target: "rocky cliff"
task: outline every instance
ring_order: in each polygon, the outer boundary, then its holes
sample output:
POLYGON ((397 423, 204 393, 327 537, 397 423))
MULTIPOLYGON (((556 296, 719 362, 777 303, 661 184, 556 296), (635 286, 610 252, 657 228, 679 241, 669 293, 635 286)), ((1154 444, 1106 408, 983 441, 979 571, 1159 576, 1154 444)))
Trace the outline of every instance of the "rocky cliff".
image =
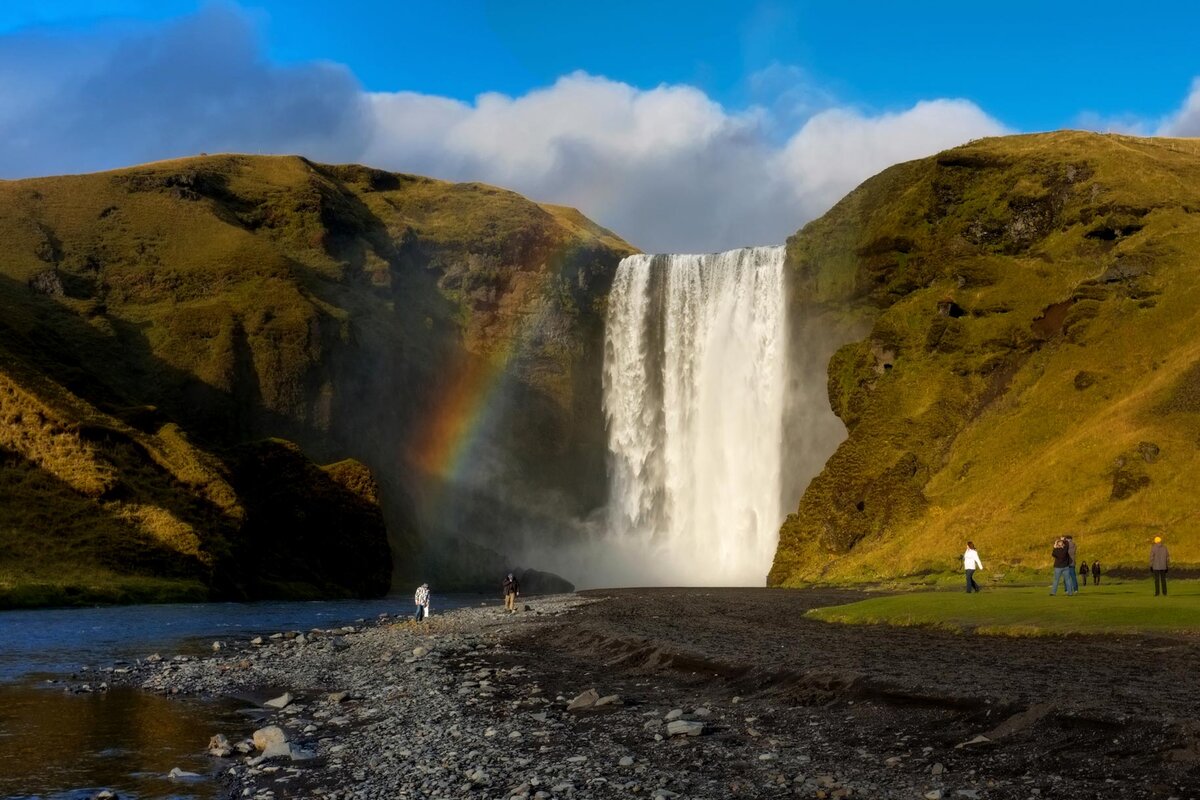
POLYGON ((870 332, 838 349, 828 365, 829 400, 849 433, 784 524, 769 583, 789 586, 817 580, 873 580, 955 569, 966 539, 975 541, 992 571, 1005 574, 1043 568, 1053 536, 1074 532, 1083 559, 1141 567, 1151 536, 1164 535, 1177 563, 1200 562, 1200 531, 1193 488, 1200 479, 1200 383, 1200 340, 1195 314, 1200 298, 1200 142, 1062 132, 977 141, 930 158, 896 166, 869 180, 787 242, 799 307, 849 330, 860 324, 870 332))
POLYGON ((427 575, 438 555, 424 548, 428 532, 448 530, 489 546, 512 520, 595 505, 603 492, 603 427, 597 402, 604 297, 616 262, 632 248, 570 209, 541 205, 483 184, 458 185, 353 166, 325 166, 296 157, 230 156, 188 158, 99 174, 0 182, 0 377, 5 380, 4 488, 24 506, 2 505, 0 570, 5 591, 21 593, 27 575, 66 575, 60 586, 99 596, 116 584, 216 596, 378 593, 386 589, 389 559, 380 514, 386 519, 397 575, 427 575))

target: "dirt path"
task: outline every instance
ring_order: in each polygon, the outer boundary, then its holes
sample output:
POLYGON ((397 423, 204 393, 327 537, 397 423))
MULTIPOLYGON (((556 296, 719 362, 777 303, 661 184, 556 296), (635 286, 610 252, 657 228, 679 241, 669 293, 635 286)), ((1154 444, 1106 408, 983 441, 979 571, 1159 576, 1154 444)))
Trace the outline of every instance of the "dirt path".
POLYGON ((515 644, 545 686, 569 697, 593 682, 638 704, 688 706, 741 704, 722 732, 728 752, 761 749, 766 736, 774 743, 780 770, 774 790, 748 780, 743 760, 710 758, 692 765, 734 796, 848 796, 812 780, 820 769, 839 786, 874 786, 881 796, 921 796, 928 791, 951 797, 1200 797, 1200 638, 1114 637, 1011 639, 898 628, 833 626, 805 619, 807 609, 858 599, 856 592, 723 589, 644 589, 589 593, 602 599, 551 625, 535 629, 515 644), (786 772, 806 763, 802 784, 786 772), (991 741, 958 747, 982 734, 991 741))

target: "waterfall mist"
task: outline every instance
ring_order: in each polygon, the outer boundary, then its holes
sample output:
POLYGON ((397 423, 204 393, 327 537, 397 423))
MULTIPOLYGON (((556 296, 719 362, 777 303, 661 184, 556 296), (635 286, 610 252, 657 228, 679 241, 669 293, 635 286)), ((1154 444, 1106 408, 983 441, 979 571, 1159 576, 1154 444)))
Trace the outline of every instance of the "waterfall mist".
POLYGON ((783 514, 784 415, 788 394, 789 340, 783 247, 768 247, 704 255, 631 256, 620 263, 609 301, 604 368, 604 407, 608 428, 610 492, 606 523, 607 559, 628 578, 642 582, 720 585, 759 585, 770 567, 783 514))

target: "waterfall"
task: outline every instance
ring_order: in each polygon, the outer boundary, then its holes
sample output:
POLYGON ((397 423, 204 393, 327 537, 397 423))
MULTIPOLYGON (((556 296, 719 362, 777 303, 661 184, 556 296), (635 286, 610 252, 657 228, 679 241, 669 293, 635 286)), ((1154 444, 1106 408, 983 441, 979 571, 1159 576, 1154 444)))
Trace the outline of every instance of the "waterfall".
POLYGON ((761 585, 772 561, 782 518, 781 482, 788 353, 783 247, 768 247, 704 255, 635 255, 620 261, 609 300, 604 357, 604 408, 608 429, 610 495, 606 539, 635 569, 634 579, 658 584, 761 585))

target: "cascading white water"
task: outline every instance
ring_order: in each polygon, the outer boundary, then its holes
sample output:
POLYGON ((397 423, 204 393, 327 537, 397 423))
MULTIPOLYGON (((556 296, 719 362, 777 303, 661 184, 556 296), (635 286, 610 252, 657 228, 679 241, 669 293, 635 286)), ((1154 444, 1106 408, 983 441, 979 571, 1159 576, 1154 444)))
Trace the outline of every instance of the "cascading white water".
POLYGON ((610 457, 609 541, 634 568, 631 578, 644 582, 716 585, 761 585, 772 560, 783 515, 781 492, 788 339, 782 246, 703 255, 634 255, 620 262, 609 299, 604 368, 604 399, 610 457))

